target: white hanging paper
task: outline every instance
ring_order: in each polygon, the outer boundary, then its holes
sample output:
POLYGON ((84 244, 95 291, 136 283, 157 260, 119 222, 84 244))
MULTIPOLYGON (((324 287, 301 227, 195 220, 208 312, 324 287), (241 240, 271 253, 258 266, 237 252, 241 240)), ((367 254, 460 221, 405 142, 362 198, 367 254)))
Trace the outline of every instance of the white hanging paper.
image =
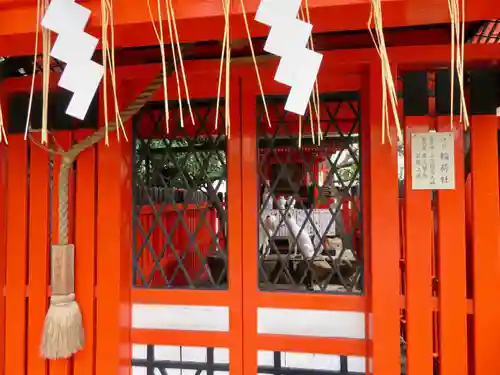
POLYGON ((52 57, 62 61, 86 61, 91 60, 98 44, 99 40, 93 36, 86 33, 74 33, 70 34, 60 34, 55 41, 50 54, 52 57))
POLYGON ((453 132, 429 132, 427 133, 413 133, 411 136, 412 188, 415 190, 448 190, 455 189, 454 138, 453 132))
POLYGON ((51 56, 65 63, 66 66, 59 82, 60 87, 73 92, 73 96, 66 111, 67 115, 83 120, 97 91, 103 75, 103 67, 91 60, 98 43, 98 39, 88 34, 84 30, 91 14, 90 10, 72 0, 52 0, 41 23, 43 27, 59 34, 51 51, 51 56))
POLYGON ((308 39, 311 34, 312 29, 312 25, 295 18, 290 19, 281 19, 276 22, 271 29, 263 50, 275 55, 284 57, 285 56, 295 54, 300 50, 301 51, 306 47, 308 39))
MULTIPOLYGON (((296 64, 296 69, 295 74, 289 73, 290 77, 286 76, 285 78, 291 78, 291 89, 285 105, 285 110, 301 115, 303 115, 307 107, 322 60, 323 55, 305 48, 300 55, 301 57, 300 64, 296 64)), ((291 66, 293 63, 293 59, 287 57, 289 60, 286 65, 291 66)))
POLYGON ((103 76, 103 66, 91 60, 87 60, 85 61, 76 63, 68 64, 60 78, 59 86, 74 93, 66 111, 67 114, 78 119, 83 120, 98 89, 101 80, 103 76))
POLYGON ((87 24, 91 14, 91 11, 83 6, 74 2, 74 0, 52 0, 41 22, 41 26, 58 34, 62 34, 83 32, 87 24))
POLYGON ((312 25, 306 22, 297 19, 297 14, 300 8, 301 0, 262 0, 257 11, 255 20, 272 27, 265 45, 264 50, 282 58, 275 76, 276 81, 291 87, 290 93, 285 106, 285 110, 301 115, 305 113, 322 60, 322 55, 305 48, 312 31, 312 25))
POLYGON ((301 4, 301 0, 262 0, 258 8, 256 13, 255 20, 260 23, 264 24, 268 26, 273 26, 278 20, 283 19, 289 19, 296 18, 301 4))

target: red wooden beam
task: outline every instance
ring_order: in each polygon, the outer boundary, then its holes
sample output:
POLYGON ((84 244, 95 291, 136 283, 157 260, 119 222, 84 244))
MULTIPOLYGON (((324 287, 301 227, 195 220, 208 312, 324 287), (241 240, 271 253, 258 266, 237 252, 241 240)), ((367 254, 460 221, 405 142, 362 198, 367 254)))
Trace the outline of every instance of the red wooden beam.
MULTIPOLYGON (((325 51, 323 63, 319 73, 320 86, 325 87, 325 78, 333 68, 338 73, 342 72, 345 76, 344 82, 350 81, 353 85, 359 78, 359 74, 366 70, 367 66, 379 58, 374 48, 368 49, 325 51)), ((450 66, 450 45, 434 45, 432 46, 419 46, 389 47, 388 52, 391 63, 397 64, 400 70, 420 68, 429 69, 450 66)), ((117 67, 117 77, 123 77, 140 92, 154 76, 160 72, 161 68, 159 63, 131 66, 123 66, 117 67)), ((465 46, 465 60, 467 67, 487 65, 494 65, 500 58, 500 44, 474 44, 465 46)), ((219 69, 219 60, 194 60, 185 62, 185 70, 189 82, 195 82, 202 79, 206 81, 207 74, 217 74, 219 69)), ((282 92, 284 86, 275 82, 273 79, 278 62, 278 58, 271 58, 258 65, 266 94, 282 92)), ((2 93, 2 101, 7 103, 9 95, 18 92, 29 92, 31 84, 31 76, 7 79, 0 83, 0 89, 2 93)), ((248 62, 233 62, 233 74, 238 71, 255 76, 252 60, 248 62)), ((60 75, 53 73, 51 77, 50 87, 55 89, 60 75)), ((35 81, 35 90, 41 90, 41 75, 35 81)), ((216 88, 216 77, 209 79, 207 86, 216 88)), ((169 87, 176 87, 175 76, 171 75, 169 79, 169 87)), ((161 100, 163 95, 161 90, 154 96, 153 100, 161 100)), ((176 98, 176 93, 170 90, 171 100, 176 98)), ((190 90, 198 85, 190 83, 190 90)), ((341 89, 349 90, 350 86, 341 89)))
MULTIPOLYGON (((29 0, 0 0, 0 56, 26 55, 32 53, 34 45, 36 22, 36 2, 29 0)), ((223 35, 224 20, 221 0, 175 0, 174 7, 178 22, 179 36, 183 42, 221 40, 223 35)), ((309 0, 312 22, 316 33, 332 31, 361 30, 366 28, 370 7, 370 0, 309 0)), ((117 47, 156 45, 157 41, 151 24, 146 1, 132 2, 128 0, 114 0, 115 39, 117 47)), ((384 27, 413 26, 423 24, 449 23, 447 0, 383 0, 384 27)), ((500 18, 500 8, 496 6, 498 0, 483 0, 479 2, 467 2, 466 15, 468 21, 500 18)), ((233 4, 232 11, 232 35, 234 39, 247 38, 239 0, 231 0, 233 4)), ((253 15, 260 0, 244 0, 253 37, 267 36, 268 28, 254 21, 253 15)), ((90 0, 82 2, 93 11, 87 32, 100 36, 100 0, 90 0)))

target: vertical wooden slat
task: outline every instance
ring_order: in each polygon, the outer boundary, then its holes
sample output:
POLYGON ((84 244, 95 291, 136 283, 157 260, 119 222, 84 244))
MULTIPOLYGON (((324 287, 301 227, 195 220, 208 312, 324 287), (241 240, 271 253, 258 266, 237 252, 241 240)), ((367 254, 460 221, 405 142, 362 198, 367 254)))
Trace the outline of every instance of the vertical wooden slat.
POLYGON ((26 298, 27 265, 28 257, 28 219, 27 215, 28 205, 28 144, 24 139, 23 135, 9 135, 8 168, 7 174, 8 186, 7 192, 8 196, 7 211, 8 216, 7 225, 7 251, 6 290, 6 323, 5 373, 9 375, 14 374, 24 375, 26 371, 26 333, 27 329, 26 298))
MULTIPOLYGON (((467 312, 466 289, 465 219, 464 164, 463 130, 457 119, 453 130, 455 134, 455 190, 438 190, 437 212, 438 234, 437 244, 438 264, 439 300, 440 370, 440 375, 467 375, 467 329, 466 316, 467 312)), ((451 131, 450 116, 439 116, 437 123, 437 131, 451 131)))
POLYGON ((6 145, 3 142, 0 146, 0 289, 2 292, 0 296, 0 374, 4 375, 5 365, 5 301, 6 265, 7 220, 7 206, 8 202, 7 189, 7 164, 8 150, 6 145))
MULTIPOLYGON (((97 310, 96 315, 97 327, 106 327, 106 329, 96 329, 96 374, 129 374, 131 367, 131 348, 130 341, 131 319, 132 252, 132 163, 131 156, 133 148, 131 143, 123 140, 119 144, 114 134, 110 136, 109 146, 105 145, 103 141, 98 144, 98 180, 97 187, 98 191, 97 208, 97 310)), ((131 135, 131 126, 127 123, 127 132, 131 135)))
POLYGON ((495 298, 498 294, 498 288, 500 284, 500 253, 499 248, 500 240, 499 225, 500 221, 499 212, 498 149, 498 118, 494 115, 478 115, 472 116, 471 127, 471 154, 472 192, 472 231, 474 303, 474 331, 475 375, 500 374, 500 358, 496 352, 500 345, 500 306, 495 298))
POLYGON ((380 63, 373 61, 370 66, 369 76, 370 88, 370 110, 368 114, 370 118, 370 195, 370 209, 371 219, 369 231, 371 250, 371 282, 372 324, 371 331, 373 375, 400 375, 400 332, 399 275, 399 217, 398 194, 398 174, 395 124, 391 121, 392 146, 386 139, 384 144, 382 138, 382 107, 380 101, 382 94, 382 86, 380 70, 380 63))
MULTIPOLYGON (((363 81, 361 91, 361 143, 360 147, 361 151, 361 201, 362 219, 363 237, 362 241, 363 245, 363 283, 365 298, 365 332, 370 332, 371 328, 371 293, 372 289, 371 284, 371 242, 368 233, 370 227, 371 219, 370 177, 371 175, 370 152, 370 132, 371 120, 369 115, 370 111, 370 86, 369 75, 365 75, 363 81)), ((370 340, 365 340, 366 352, 365 363, 366 375, 372 375, 371 361, 372 355, 372 346, 370 340)))
POLYGON ((258 247, 256 233, 252 226, 257 225, 258 202, 257 197, 257 163, 256 118, 256 90, 249 79, 242 81, 242 94, 241 101, 242 105, 241 126, 242 148, 241 171, 248 171, 242 182, 242 216, 244 220, 244 226, 249 225, 251 230, 243 230, 242 237, 242 257, 244 266, 242 270, 243 286, 243 298, 244 344, 243 348, 244 352, 244 375, 252 375, 257 374, 258 370, 257 354, 258 346, 257 323, 257 304, 256 300, 258 289, 258 259, 256 252, 258 247))
POLYGON ((49 194, 50 172, 49 164, 50 153, 34 145, 30 149, 29 212, 29 273, 28 306, 28 374, 39 375, 46 375, 48 370, 48 362, 40 356, 40 346, 41 334, 48 305, 49 265, 49 194))
MULTIPOLYGON (((242 307, 243 289, 242 271, 243 267, 242 250, 242 180, 241 157, 241 84, 238 76, 231 80, 230 92, 233 93, 230 103, 231 119, 231 132, 227 148, 227 186, 228 198, 227 202, 228 222, 228 230, 230 234, 226 245, 228 250, 228 271, 229 291, 231 296, 230 317, 230 333, 232 340, 232 346, 230 350, 230 373, 237 374, 243 374, 243 311, 242 307)), ((211 223, 215 224, 215 216, 211 223)))
MULTIPOLYGON (((61 162, 61 157, 57 154, 54 159, 53 176, 52 203, 52 244, 58 244, 58 227, 59 223, 58 208, 58 198, 59 174, 61 162)), ((50 375, 69 375, 71 372, 71 359, 67 360, 53 360, 49 361, 50 375)), ((59 132, 54 137, 56 144, 65 150, 67 150, 72 146, 72 132, 59 132)), ((69 183, 69 219, 71 223, 72 221, 73 206, 72 199, 73 176, 70 174, 69 183)), ((70 230, 69 237, 70 244, 73 239, 73 235, 72 231, 73 225, 72 222, 69 226, 70 230)))
MULTIPOLYGON (((85 346, 83 351, 75 355, 73 375, 86 375, 95 373, 95 312, 96 307, 94 290, 96 273, 95 219, 96 211, 96 149, 92 147, 82 152, 77 159, 76 165, 75 196, 75 292, 82 312, 85 331, 85 346)), ((82 130, 75 134, 76 141, 80 141, 93 132, 82 130)))
POLYGON ((406 130, 405 139, 405 224, 406 296, 407 326, 407 375, 432 374, 433 370, 433 344, 432 299, 432 224, 431 191, 417 191, 412 189, 411 133, 425 132, 429 130, 429 117, 412 116, 405 119, 406 130))
POLYGON ((415 134, 429 131, 431 126, 431 120, 429 116, 428 75, 427 71, 411 71, 403 74, 403 99, 405 119, 405 140, 404 155, 405 167, 403 225, 402 238, 404 242, 405 276, 406 317, 407 361, 407 375, 432 374, 433 370, 433 332, 432 309, 432 214, 432 193, 428 190, 413 190, 412 185, 413 172, 412 167, 412 139, 415 134))

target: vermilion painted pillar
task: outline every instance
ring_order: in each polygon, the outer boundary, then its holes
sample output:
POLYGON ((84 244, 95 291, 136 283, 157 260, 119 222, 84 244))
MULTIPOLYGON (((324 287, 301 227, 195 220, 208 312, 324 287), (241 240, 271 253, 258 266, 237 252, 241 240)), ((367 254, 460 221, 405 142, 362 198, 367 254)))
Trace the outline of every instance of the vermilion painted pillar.
POLYGON ((365 114, 364 130, 369 132, 369 182, 367 187, 369 196, 368 214, 370 218, 366 234, 369 238, 369 256, 370 288, 368 292, 370 303, 369 333, 371 340, 371 365, 367 369, 369 374, 371 366, 373 375, 400 375, 400 333, 399 258, 400 254, 399 241, 398 171, 397 158, 397 149, 395 125, 390 115, 390 128, 392 139, 392 145, 388 141, 382 142, 382 85, 379 58, 370 63, 369 74, 369 92, 364 94, 362 100, 370 100, 366 106, 369 110, 365 114))
MULTIPOLYGON (((95 344, 95 374, 124 375, 131 375, 131 309, 132 263, 132 147, 130 139, 118 141, 115 133, 110 133, 108 147, 103 140, 97 145, 97 265, 96 269, 97 279, 97 298, 95 344)), ((122 107, 126 106, 133 101, 136 94, 133 82, 122 81, 118 86, 122 107)), ((129 121, 126 125, 127 135, 131 136, 131 125, 129 121)), ((103 117, 101 108, 101 127, 103 117)), ((111 120, 114 117, 110 110, 111 120)))
POLYGON ((406 313, 407 371, 408 375, 433 374, 433 337, 432 304, 432 261, 433 217, 431 205, 431 191, 421 190, 412 190, 412 177, 411 140, 413 134, 429 132, 431 125, 431 120, 429 116, 429 104, 427 79, 428 75, 426 71, 414 71, 403 74, 403 91, 405 134, 405 151, 404 228, 405 269, 406 283, 406 313))
POLYGON ((498 120, 496 116, 497 94, 497 74, 493 71, 484 69, 471 72, 471 163, 472 185, 472 240, 474 313, 473 317, 474 333, 473 341, 474 355, 474 375, 485 375, 493 373, 500 373, 500 358, 494 350, 500 346, 500 326, 498 317, 500 316, 500 305, 496 303, 500 281, 500 234, 498 156, 498 120))

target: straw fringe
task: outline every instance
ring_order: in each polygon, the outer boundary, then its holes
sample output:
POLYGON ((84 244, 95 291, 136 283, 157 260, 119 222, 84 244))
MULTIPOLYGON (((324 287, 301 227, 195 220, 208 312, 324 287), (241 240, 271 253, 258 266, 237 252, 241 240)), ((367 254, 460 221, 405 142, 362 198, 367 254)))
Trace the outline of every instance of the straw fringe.
POLYGON ((68 295, 53 295, 50 299, 50 305, 44 323, 43 333, 41 348, 41 354, 44 358, 51 359, 58 359, 69 358, 75 353, 83 349, 84 343, 84 332, 81 312, 79 306, 75 300, 75 294, 72 293, 68 295))

